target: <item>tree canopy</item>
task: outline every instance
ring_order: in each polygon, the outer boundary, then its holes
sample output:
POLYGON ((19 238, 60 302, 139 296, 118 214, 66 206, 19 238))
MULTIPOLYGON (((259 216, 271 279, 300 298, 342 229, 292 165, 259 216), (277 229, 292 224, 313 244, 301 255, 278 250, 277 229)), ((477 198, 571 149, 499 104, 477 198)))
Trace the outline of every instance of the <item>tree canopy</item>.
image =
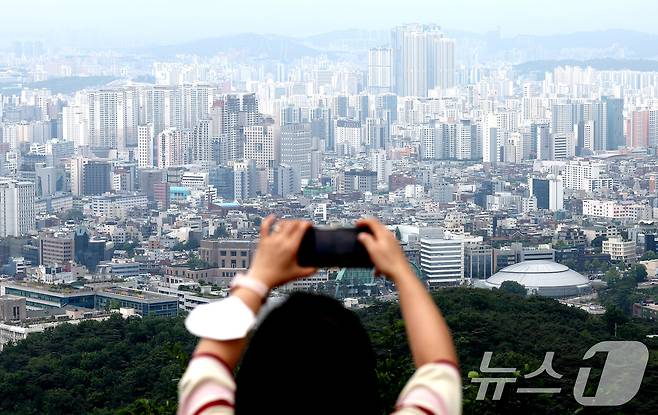
POLYGON ((514 294, 523 296, 527 295, 527 291, 525 287, 517 282, 513 281, 505 281, 501 284, 500 289, 502 291, 510 294, 514 294))
MULTIPOLYGON (((452 331, 459 355, 464 388, 464 414, 528 413, 537 414, 575 413, 590 414, 652 413, 658 404, 658 377, 658 342, 645 336, 658 332, 656 323, 629 319, 624 310, 611 308, 604 317, 593 316, 550 299, 514 295, 498 290, 493 291, 458 288, 439 291, 434 298, 444 313, 452 331), (650 349, 651 355, 644 381, 637 397, 621 408, 582 408, 574 401, 572 390, 579 367, 602 367, 603 358, 582 361, 584 352, 601 340, 630 339, 643 341, 650 349), (493 351, 492 366, 516 368, 516 384, 506 386, 500 401, 491 400, 491 390, 484 401, 475 400, 479 384, 471 383, 469 377, 480 377, 480 362, 485 351, 493 351), (535 382, 522 377, 540 367, 547 351, 554 351, 553 368, 563 376, 559 381, 545 375, 535 382), (551 387, 556 385, 564 389, 559 395, 514 394, 516 387, 551 387)), ((7 347, 0 355, 0 389, 3 393, 0 408, 1 414, 58 414, 81 413, 96 415, 174 414, 176 409, 176 387, 197 340, 184 330, 183 318, 132 318, 125 320, 116 316, 105 322, 85 322, 76 326, 65 324, 7 347)), ((370 335, 378 361, 377 371, 382 399, 390 410, 402 387, 414 370, 398 303, 376 303, 357 313, 370 335)), ((634 289, 635 279, 626 277, 617 279, 612 290, 622 289, 627 282, 634 289)))

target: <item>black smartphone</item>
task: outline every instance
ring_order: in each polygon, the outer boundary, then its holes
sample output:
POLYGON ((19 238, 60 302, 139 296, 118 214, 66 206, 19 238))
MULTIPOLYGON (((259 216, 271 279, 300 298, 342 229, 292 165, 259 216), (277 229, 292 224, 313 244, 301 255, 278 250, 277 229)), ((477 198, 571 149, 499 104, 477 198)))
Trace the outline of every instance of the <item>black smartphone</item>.
POLYGON ((301 266, 322 267, 340 267, 363 268, 371 268, 374 266, 366 249, 357 239, 357 235, 362 232, 372 233, 368 227, 342 228, 333 229, 327 228, 317 228, 313 227, 308 229, 303 238, 297 256, 298 262, 301 266))

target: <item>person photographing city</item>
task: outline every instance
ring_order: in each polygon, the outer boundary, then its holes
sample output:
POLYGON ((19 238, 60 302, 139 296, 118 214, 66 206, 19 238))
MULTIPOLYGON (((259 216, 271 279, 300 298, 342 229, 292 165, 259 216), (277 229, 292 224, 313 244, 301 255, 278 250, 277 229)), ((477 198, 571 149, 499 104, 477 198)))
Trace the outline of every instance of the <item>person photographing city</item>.
MULTIPOLYGON (((270 290, 315 273, 317 269, 298 265, 297 254, 304 234, 313 225, 306 221, 283 220, 276 223, 272 215, 261 223, 260 239, 253 263, 246 275, 237 276, 232 284, 230 297, 222 301, 197 307, 186 319, 186 328, 201 339, 179 384, 179 415, 239 414, 381 414, 383 410, 377 391, 376 362, 367 334, 355 314, 333 299, 318 295, 297 293, 269 312, 249 339, 247 337, 270 290), (239 362, 239 368, 234 379, 233 372, 239 362)), ((394 410, 394 414, 461 414, 461 381, 455 349, 448 326, 423 284, 410 267, 394 235, 375 219, 361 219, 356 226, 368 228, 370 232, 359 233, 358 239, 365 247, 375 267, 375 272, 393 281, 398 289, 400 306, 416 371, 401 392, 394 410)))

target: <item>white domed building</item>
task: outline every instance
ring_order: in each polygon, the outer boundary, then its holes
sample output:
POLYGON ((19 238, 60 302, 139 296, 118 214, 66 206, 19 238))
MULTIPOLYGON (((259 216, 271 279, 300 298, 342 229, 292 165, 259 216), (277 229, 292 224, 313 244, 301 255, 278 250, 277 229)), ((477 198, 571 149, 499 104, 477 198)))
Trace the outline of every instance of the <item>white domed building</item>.
POLYGON ((504 268, 485 280, 476 282, 476 286, 482 288, 499 288, 506 281, 513 281, 525 287, 529 295, 536 295, 557 298, 578 296, 590 292, 592 288, 591 283, 588 278, 564 265, 548 260, 539 260, 537 261, 524 261, 504 268))

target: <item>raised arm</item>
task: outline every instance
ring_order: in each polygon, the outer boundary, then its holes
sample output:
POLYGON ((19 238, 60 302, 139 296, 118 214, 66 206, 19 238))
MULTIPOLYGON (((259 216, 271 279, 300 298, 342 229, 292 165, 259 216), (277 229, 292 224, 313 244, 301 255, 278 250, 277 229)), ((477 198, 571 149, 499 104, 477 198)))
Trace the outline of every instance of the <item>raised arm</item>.
POLYGON ((400 305, 406 328, 408 339, 416 367, 420 367, 427 363, 441 361, 457 364, 457 358, 454 345, 450 331, 442 315, 424 286, 411 268, 394 235, 379 222, 374 219, 362 219, 357 224, 361 226, 367 226, 372 231, 372 235, 365 233, 359 234, 359 240, 366 248, 376 268, 376 272, 385 276, 394 282, 398 290, 400 305))
MULTIPOLYGON (((279 286, 296 279, 312 275, 317 269, 300 267, 297 263, 296 255, 304 233, 312 225, 308 221, 280 221, 275 232, 269 233, 276 218, 271 215, 263 220, 260 230, 260 241, 252 264, 246 277, 255 280, 268 290, 279 286)), ((241 355, 245 345, 245 339, 222 341, 208 339, 201 339, 194 354, 209 354, 214 355, 223 360, 231 369, 235 367, 241 355)), ((262 298, 254 291, 240 286, 232 290, 231 295, 240 299, 254 314, 258 313, 262 304, 262 298)))

